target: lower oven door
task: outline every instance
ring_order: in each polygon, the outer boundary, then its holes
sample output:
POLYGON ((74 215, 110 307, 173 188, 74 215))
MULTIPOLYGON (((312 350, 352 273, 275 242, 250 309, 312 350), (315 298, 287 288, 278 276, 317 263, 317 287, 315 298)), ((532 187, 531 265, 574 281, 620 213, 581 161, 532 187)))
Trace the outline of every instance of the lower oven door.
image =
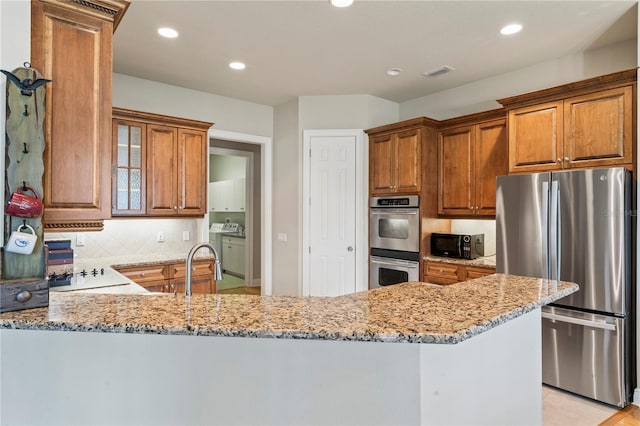
POLYGON ((410 261, 388 258, 384 258, 375 256, 371 256, 370 261, 370 283, 369 288, 372 289, 395 284, 411 281, 419 281, 419 262, 410 261))

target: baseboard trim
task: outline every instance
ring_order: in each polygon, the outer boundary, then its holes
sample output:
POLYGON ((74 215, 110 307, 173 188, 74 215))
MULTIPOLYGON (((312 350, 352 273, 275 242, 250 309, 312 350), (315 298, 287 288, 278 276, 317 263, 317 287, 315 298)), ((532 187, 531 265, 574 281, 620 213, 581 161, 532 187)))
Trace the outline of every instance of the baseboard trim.
POLYGON ((634 391, 633 395, 633 399, 632 404, 639 406, 640 406, 640 388, 635 388, 634 391))

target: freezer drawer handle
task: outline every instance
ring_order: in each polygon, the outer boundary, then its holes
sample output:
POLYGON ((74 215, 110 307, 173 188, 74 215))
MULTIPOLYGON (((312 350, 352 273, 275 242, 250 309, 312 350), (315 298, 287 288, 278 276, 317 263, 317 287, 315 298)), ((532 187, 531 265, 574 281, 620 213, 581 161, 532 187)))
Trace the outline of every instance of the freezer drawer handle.
POLYGON ((611 324, 604 322, 598 322, 564 316, 550 313, 546 312, 542 312, 542 317, 548 319, 563 322, 586 326, 596 328, 607 330, 615 331, 616 329, 615 324, 611 324))

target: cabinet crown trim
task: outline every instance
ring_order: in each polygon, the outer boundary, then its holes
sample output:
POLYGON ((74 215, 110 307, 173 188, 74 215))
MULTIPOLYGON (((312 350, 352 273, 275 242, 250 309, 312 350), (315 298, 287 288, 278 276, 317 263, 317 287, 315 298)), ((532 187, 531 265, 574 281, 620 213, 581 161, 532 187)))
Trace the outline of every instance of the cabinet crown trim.
POLYGON ((131 120, 143 122, 147 124, 155 124, 165 126, 171 126, 201 130, 207 130, 215 124, 215 123, 196 120, 158 114, 138 111, 115 107, 112 108, 112 118, 115 119, 131 120))
POLYGON ((532 92, 515 96, 498 99, 497 101, 507 109, 511 109, 527 105, 562 99, 575 96, 631 84, 636 84, 637 78, 637 68, 627 70, 618 72, 579 81, 532 92))
POLYGON ((113 23, 113 29, 114 33, 130 4, 130 0, 49 0, 38 0, 45 3, 49 3, 69 9, 81 12, 99 19, 108 21, 113 23))
POLYGON ((365 130, 365 133, 370 134, 377 134, 391 132, 399 132, 401 131, 425 126, 430 127, 438 127, 438 121, 425 117, 419 117, 412 119, 403 121, 386 125, 373 128, 365 130))
POLYGON ((499 108, 492 110, 486 111, 448 119, 440 121, 439 124, 438 130, 462 126, 479 124, 483 122, 493 121, 507 118, 506 108, 499 108))

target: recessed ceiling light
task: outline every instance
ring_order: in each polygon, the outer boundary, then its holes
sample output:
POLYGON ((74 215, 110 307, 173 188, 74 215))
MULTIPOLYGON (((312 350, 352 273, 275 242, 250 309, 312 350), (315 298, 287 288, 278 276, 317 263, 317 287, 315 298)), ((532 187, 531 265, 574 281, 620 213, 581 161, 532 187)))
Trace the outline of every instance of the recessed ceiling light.
POLYGON ((335 7, 347 7, 352 5, 353 4, 353 0, 330 0, 331 5, 335 7))
POLYGON ((242 70, 246 68, 246 66, 244 63, 240 62, 231 62, 229 65, 229 67, 235 70, 242 70))
POLYGON ((158 34, 159 34, 164 37, 169 38, 177 38, 179 33, 175 30, 171 28, 165 27, 158 29, 158 34))
POLYGON ((510 35, 515 34, 521 31, 522 29, 522 25, 516 23, 507 25, 500 30, 500 33, 504 35, 510 35))
POLYGON ((390 76, 396 76, 400 74, 403 70, 398 68, 390 68, 392 69, 388 69, 386 73, 390 76))

